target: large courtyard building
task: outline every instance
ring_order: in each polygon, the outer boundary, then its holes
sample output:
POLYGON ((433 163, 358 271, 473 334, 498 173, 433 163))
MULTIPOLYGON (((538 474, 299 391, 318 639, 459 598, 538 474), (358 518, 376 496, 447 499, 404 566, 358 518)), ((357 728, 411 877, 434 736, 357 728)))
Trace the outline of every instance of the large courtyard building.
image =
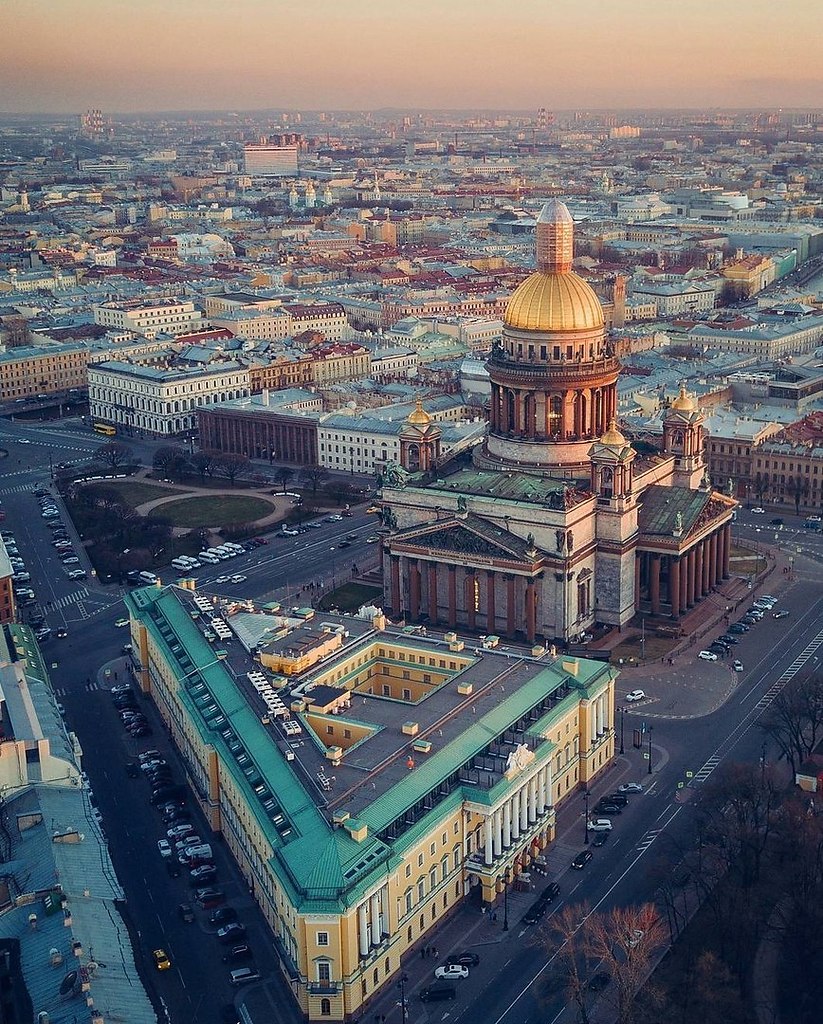
POLYGON ((487 365, 491 388, 490 425, 484 445, 474 448, 474 466, 410 475, 401 466, 383 476, 384 514, 392 531, 383 544, 386 606, 395 618, 514 637, 569 641, 599 622, 622 627, 641 610, 661 619, 678 619, 729 576, 730 530, 734 501, 711 487, 704 460, 703 415, 683 388, 665 418, 662 451, 643 460, 616 426, 618 361, 607 338, 601 304, 591 287, 572 271, 573 221, 565 205, 552 199, 543 208, 536 226, 537 269, 512 295, 505 314, 502 344, 495 345, 487 365))
POLYGON ((556 807, 580 785, 589 785, 614 753, 614 670, 604 663, 567 658, 519 656, 385 629, 385 620, 320 619, 229 609, 185 588, 159 586, 133 592, 126 597, 141 689, 153 698, 185 762, 195 794, 212 827, 221 833, 270 926, 283 975, 307 1019, 360 1020, 374 994, 397 981, 403 955, 422 946, 452 909, 465 900, 488 905, 554 841, 556 807), (218 631, 221 650, 215 650, 213 629, 218 631))

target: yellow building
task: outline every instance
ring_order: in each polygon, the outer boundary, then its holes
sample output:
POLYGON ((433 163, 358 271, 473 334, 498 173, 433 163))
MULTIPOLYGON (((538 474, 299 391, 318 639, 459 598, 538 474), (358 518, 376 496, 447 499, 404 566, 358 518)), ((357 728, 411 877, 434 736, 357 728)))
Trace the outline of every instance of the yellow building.
POLYGON ((342 636, 343 646, 281 689, 262 664, 245 653, 252 637, 276 634, 288 621, 259 613, 240 612, 228 621, 234 635, 217 653, 204 636, 210 604, 188 590, 155 587, 133 592, 126 597, 142 689, 153 697, 188 767, 191 784, 212 826, 222 833, 270 927, 282 972, 307 1019, 356 1020, 383 985, 394 984, 405 955, 431 939, 433 929, 466 899, 488 904, 554 839, 556 805, 607 766, 614 752, 614 671, 606 664, 574 659, 517 657, 373 628, 372 624, 348 619, 314 623, 311 629, 342 636))
POLYGON ((89 362, 101 358, 101 351, 82 346, 53 345, 46 347, 19 347, 0 354, 0 402, 32 396, 62 392, 72 388, 80 389, 87 387, 87 369, 89 362))

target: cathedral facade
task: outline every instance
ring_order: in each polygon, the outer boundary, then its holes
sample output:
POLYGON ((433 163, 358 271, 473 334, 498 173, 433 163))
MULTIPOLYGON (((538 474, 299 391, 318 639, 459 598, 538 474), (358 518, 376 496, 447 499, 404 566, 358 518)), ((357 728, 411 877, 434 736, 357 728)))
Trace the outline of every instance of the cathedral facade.
POLYGON ((674 622, 729 576, 730 528, 735 501, 711 489, 704 462, 703 418, 694 399, 683 388, 667 414, 661 452, 641 458, 616 426, 618 362, 607 339, 602 307, 592 288, 572 270, 573 221, 565 205, 552 199, 542 209, 536 228, 536 270, 512 295, 507 309, 502 343, 495 347, 487 364, 491 385, 489 430, 483 445, 475 449, 473 465, 451 472, 439 463, 438 429, 419 405, 407 428, 411 458, 406 468, 384 474, 382 500, 388 533, 382 543, 385 607, 393 618, 535 642, 572 641, 596 623, 624 626, 639 612, 674 622))

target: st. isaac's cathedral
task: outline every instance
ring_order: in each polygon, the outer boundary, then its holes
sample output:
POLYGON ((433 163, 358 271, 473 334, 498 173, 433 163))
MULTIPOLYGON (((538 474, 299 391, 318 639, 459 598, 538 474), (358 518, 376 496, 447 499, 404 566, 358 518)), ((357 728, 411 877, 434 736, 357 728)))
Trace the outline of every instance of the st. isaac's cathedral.
POLYGON ((489 429, 483 445, 475 448, 472 465, 451 471, 440 460, 440 431, 419 402, 400 435, 401 467, 390 466, 383 477, 384 522, 391 530, 383 540, 384 599, 387 612, 397 619, 536 642, 571 641, 596 623, 624 626, 641 610, 661 622, 677 620, 728 577, 733 500, 711 489, 704 461, 703 419, 696 402, 683 388, 666 413, 661 451, 641 457, 616 426, 618 362, 607 339, 602 306, 592 288, 572 270, 574 222, 565 204, 551 199, 542 209, 536 225, 536 271, 515 290, 506 310, 502 343, 495 346, 487 365, 491 386, 489 429))

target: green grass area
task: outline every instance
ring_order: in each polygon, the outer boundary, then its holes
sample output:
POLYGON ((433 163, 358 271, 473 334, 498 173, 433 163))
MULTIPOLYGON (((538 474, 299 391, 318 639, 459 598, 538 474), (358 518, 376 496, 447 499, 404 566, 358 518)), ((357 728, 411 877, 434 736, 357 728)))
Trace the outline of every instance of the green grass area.
POLYGON ((618 664, 621 658, 625 664, 633 661, 637 663, 653 661, 657 661, 665 656, 679 643, 681 638, 660 637, 647 630, 644 645, 640 634, 629 638, 613 649, 610 660, 612 664, 618 664))
POLYGON ((187 528, 232 526, 252 522, 269 515, 276 510, 269 501, 245 495, 215 495, 184 498, 159 505, 149 513, 149 517, 158 517, 169 520, 176 527, 187 528))
POLYGON ((87 485, 84 489, 93 493, 104 490, 117 492, 125 503, 134 508, 144 503, 167 496, 171 493, 167 489, 137 481, 118 481, 112 480, 87 485))
POLYGON ((763 555, 758 554, 749 547, 734 545, 730 553, 730 571, 732 575, 741 576, 750 576, 760 573, 765 569, 767 564, 766 559, 763 555))
POLYGON ((344 612, 348 611, 355 612, 364 604, 382 604, 382 587, 356 582, 349 582, 339 587, 322 598, 318 606, 321 611, 329 611, 334 608, 344 612))

